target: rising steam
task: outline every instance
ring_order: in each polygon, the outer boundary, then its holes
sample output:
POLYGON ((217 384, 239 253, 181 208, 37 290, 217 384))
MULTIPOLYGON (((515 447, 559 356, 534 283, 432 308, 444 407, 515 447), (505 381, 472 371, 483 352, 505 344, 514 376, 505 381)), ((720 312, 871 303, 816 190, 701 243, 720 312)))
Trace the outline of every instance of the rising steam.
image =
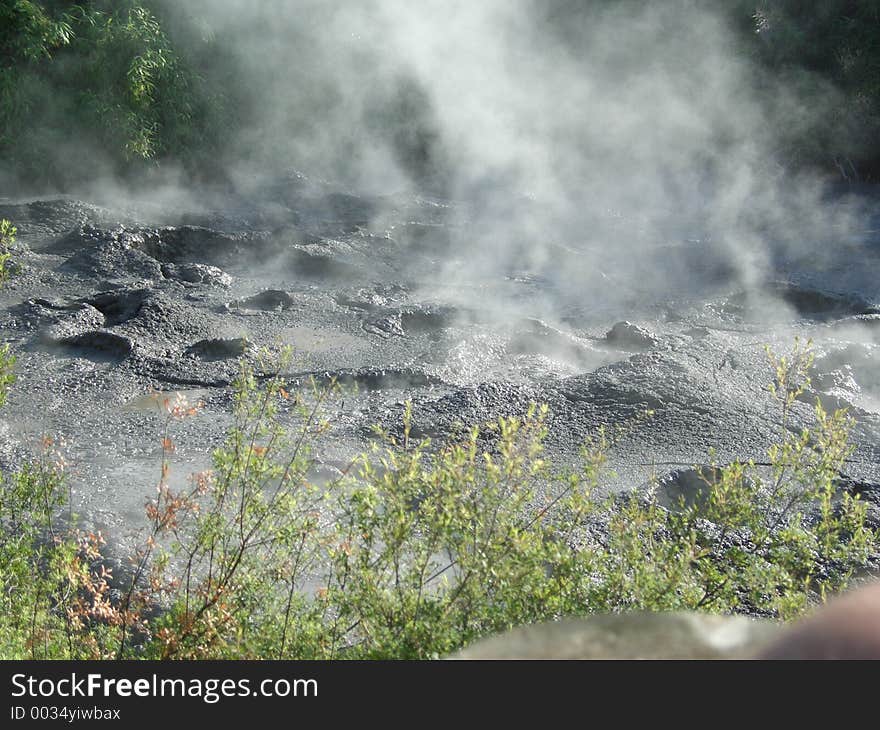
MULTIPOLYGON (((396 195, 423 195, 456 202, 433 244, 443 265, 426 287, 426 297, 461 296, 460 285, 493 279, 540 278, 562 302, 626 309, 681 290, 723 282, 761 283, 779 256, 815 256, 821 267, 834 252, 827 244, 856 230, 857 211, 826 201, 821 180, 787 173, 778 155, 777 130, 811 115, 811 106, 832 103, 833 95, 807 99, 760 75, 740 46, 722 10, 689 0, 660 3, 517 0, 375 0, 361 3, 314 0, 192 0, 166 4, 171 32, 187 38, 210 37, 247 124, 226 141, 226 166, 242 187, 290 168, 356 193, 393 201, 396 195)), ((558 314, 559 300, 543 302, 546 312, 558 314)), ((379 205, 376 226, 387 218, 379 205)))

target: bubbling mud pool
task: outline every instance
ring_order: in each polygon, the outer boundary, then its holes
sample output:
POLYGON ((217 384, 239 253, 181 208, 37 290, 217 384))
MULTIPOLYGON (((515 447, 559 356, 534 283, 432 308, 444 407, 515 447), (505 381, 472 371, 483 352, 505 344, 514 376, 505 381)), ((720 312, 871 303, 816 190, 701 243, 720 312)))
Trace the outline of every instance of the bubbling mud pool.
MULTIPOLYGON (((685 291, 601 272, 575 287, 552 272, 584 268, 585 248, 560 247, 549 268, 529 272, 510 265, 484 269, 448 243, 468 228, 453 203, 410 198, 376 200, 317 189, 272 205, 240 199, 219 210, 166 210, 132 204, 118 208, 70 199, 0 201, 0 215, 19 227, 18 271, 0 292, 0 329, 17 357, 17 381, 1 414, 3 468, 13 468, 31 454, 40 433, 52 434, 67 443, 74 510, 116 534, 134 534, 159 477, 166 401, 180 395, 201 406, 196 415, 171 424, 171 473, 176 485, 206 467, 231 423, 232 385, 243 358, 256 364, 259 351, 295 348, 288 375, 293 385, 335 379, 345 387, 333 409, 333 429, 317 453, 316 473, 329 480, 368 442, 372 423, 399 424, 405 400, 412 400, 415 430, 440 437, 466 425, 524 412, 533 401, 551 406, 548 455, 559 464, 576 462, 583 441, 600 426, 633 424, 612 451, 606 490, 636 489, 654 477, 680 485, 682 469, 705 462, 711 448, 720 462, 761 457, 782 426, 766 387, 771 376, 763 347, 785 353, 797 337, 815 342, 812 388, 794 408, 792 429, 808 422, 816 398, 831 407, 848 407, 855 420, 850 476, 867 484, 880 484, 880 236, 869 220, 855 243, 850 236, 819 269, 800 257, 778 257, 760 278, 745 283, 718 273, 685 291), (655 411, 652 418, 637 420, 645 408, 655 411)), ((658 240, 666 268, 712 254, 698 237, 673 246, 658 240)), ((627 237, 626 222, 616 218, 613 235, 627 237)), ((646 241, 646 257, 659 256, 646 241)))

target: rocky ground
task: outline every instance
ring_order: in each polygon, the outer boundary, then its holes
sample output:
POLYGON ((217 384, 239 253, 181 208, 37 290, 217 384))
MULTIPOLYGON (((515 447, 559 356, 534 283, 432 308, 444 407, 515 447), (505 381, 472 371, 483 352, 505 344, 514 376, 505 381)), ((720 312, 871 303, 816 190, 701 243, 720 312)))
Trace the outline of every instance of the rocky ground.
MULTIPOLYGON (((31 451, 42 433, 65 440, 75 506, 90 521, 117 535, 140 525, 144 501, 154 490, 159 468, 162 393, 180 391, 205 404, 201 414, 174 426, 176 479, 206 466, 229 421, 230 387, 241 357, 289 343, 296 351, 294 375, 336 376, 359 389, 339 403, 336 429, 320 458, 331 471, 364 444, 370 424, 397 422, 405 399, 413 399, 416 429, 441 435, 455 426, 522 412, 534 401, 550 404, 552 418, 548 449, 560 461, 574 460, 584 439, 601 425, 631 425, 613 450, 608 489, 636 488, 655 476, 673 488, 693 476, 688 465, 705 463, 711 447, 720 461, 761 457, 782 425, 766 387, 771 377, 763 346, 785 352, 797 336, 814 339, 817 357, 811 392, 796 408, 790 428, 804 423, 817 396, 829 407, 847 406, 856 420, 854 454, 846 476, 880 508, 880 237, 869 215, 859 230, 823 244, 828 256, 777 255, 749 285, 725 273, 700 237, 646 241, 645 272, 615 278, 614 241, 589 275, 553 278, 547 271, 586 271, 583 261, 597 251, 552 244, 552 266, 536 271, 503 260, 490 267, 466 246, 468 210, 448 201, 416 196, 369 198, 335 192, 297 176, 213 205, 134 203, 101 205, 76 199, 0 200, 0 217, 12 220, 20 231, 13 258, 18 270, 0 292, 0 330, 17 357, 17 382, 2 413, 4 467, 14 466, 31 451), (656 285, 683 266, 691 273, 692 287, 656 285), (650 420, 633 420, 648 407, 655 412, 650 420)), ((611 226, 609 236, 634 237, 638 230, 611 226)))

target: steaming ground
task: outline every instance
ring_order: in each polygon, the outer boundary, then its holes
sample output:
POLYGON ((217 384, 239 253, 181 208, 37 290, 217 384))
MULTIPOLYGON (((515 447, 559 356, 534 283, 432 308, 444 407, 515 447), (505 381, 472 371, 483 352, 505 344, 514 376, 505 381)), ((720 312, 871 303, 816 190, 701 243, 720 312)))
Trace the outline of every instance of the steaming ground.
MULTIPOLYGON (((524 412, 532 401, 548 403, 553 414, 547 449, 558 463, 576 463, 580 444, 601 425, 627 427, 613 451, 605 487, 617 491, 640 487, 653 477, 681 482, 689 465, 704 464, 712 448, 719 462, 762 457, 782 425, 766 388, 770 375, 763 346, 786 352, 796 336, 815 340, 817 358, 810 397, 797 404, 790 429, 804 424, 816 397, 830 408, 847 407, 856 420, 855 451, 846 473, 872 500, 880 490, 880 214, 802 249, 763 240, 767 265, 747 283, 701 230, 647 234, 637 214, 596 216, 606 255, 600 259, 574 239, 555 242, 542 262, 507 260, 484 267, 480 251, 463 245, 474 222, 472 204, 414 195, 366 198, 292 175, 249 194, 223 199, 210 208, 164 202, 103 206, 72 199, 0 201, 0 216, 18 224, 17 274, 2 288, 0 325, 17 358, 17 382, 1 414, 3 467, 19 465, 43 433, 65 440, 74 506, 89 521, 121 537, 142 524, 143 503, 153 494, 159 471, 163 395, 179 391, 206 405, 198 416, 173 425, 173 480, 182 483, 190 472, 206 468, 229 423, 231 384, 240 357, 252 358, 259 348, 293 344, 297 354, 291 377, 332 376, 359 389, 338 402, 335 430, 322 449, 319 471, 330 476, 366 443, 371 423, 397 424, 404 400, 412 398, 417 431, 441 436, 465 425, 524 412), (602 262, 579 279, 566 272, 586 272, 585 259, 602 262)), ((860 197, 861 209, 880 211, 880 194, 867 190, 860 197)), ((829 211, 853 203, 840 197, 827 203, 829 211)))

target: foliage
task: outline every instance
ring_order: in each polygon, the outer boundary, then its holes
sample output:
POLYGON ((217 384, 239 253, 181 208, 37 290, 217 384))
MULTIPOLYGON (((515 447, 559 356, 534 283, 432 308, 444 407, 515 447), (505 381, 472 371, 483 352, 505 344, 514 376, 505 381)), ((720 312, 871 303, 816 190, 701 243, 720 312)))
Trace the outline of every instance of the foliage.
MULTIPOLYGON (((10 276, 9 265, 11 254, 10 250, 16 239, 17 229, 7 219, 0 219, 0 284, 10 276)), ((9 345, 5 344, 0 347, 0 407, 5 402, 8 390, 14 379, 12 372, 14 360, 10 353, 9 345)))
MULTIPOLYGON (((159 0, 79 0, 0 0, 0 159, 4 173, 31 186, 69 187, 102 173, 134 176, 162 162, 182 167, 192 175, 214 175, 221 164, 220 152, 250 138, 260 122, 262 100, 255 94, 251 68, 235 55, 245 24, 206 29, 204 18, 195 18, 185 5, 159 0)), ((737 0, 715 3, 715 10, 726 15, 734 32, 736 52, 753 60, 753 81, 761 89, 778 158, 795 168, 817 166, 849 180, 878 178, 880 161, 874 142, 880 129, 880 13, 875 0, 829 0, 818 5, 797 0, 737 0)), ((377 109, 370 123, 391 131, 400 161, 418 174, 431 173, 430 144, 433 133, 420 93, 405 85, 390 109, 377 109)), ((560 21, 610 5, 626 6, 628 0, 590 4, 554 0, 560 21)), ((310 110, 291 111, 288 121, 294 135, 298 126, 316 123, 310 110)), ((271 26, 272 9, 253 27, 271 26)), ((689 3, 683 2, 681 15, 686 23, 689 3)))
POLYGON ((0 651, 5 659, 83 658, 89 655, 88 648, 103 629, 102 621, 109 612, 109 574, 103 566, 99 552, 104 540, 100 534, 70 531, 60 523, 59 513, 68 500, 63 480, 63 460, 49 439, 43 442, 42 458, 5 480, 0 485, 0 603, 3 615, 0 625, 0 651))
POLYGON ((150 605, 158 595, 166 611, 152 628, 156 638, 149 649, 161 658, 248 657, 283 655, 304 641, 310 616, 317 622, 317 605, 307 603, 301 588, 322 549, 319 523, 322 492, 308 480, 312 443, 329 428, 323 409, 333 389, 314 386, 308 391, 292 397, 277 376, 258 391, 253 371, 243 369, 235 401, 235 424, 224 446, 214 453, 214 471, 197 475, 189 492, 175 495, 162 482, 158 496, 147 508, 152 527, 138 565, 142 565, 154 549, 157 556, 150 567, 148 592, 135 597, 142 606, 150 605), (292 426, 281 425, 281 405, 292 426))
MULTIPOLYGON (((312 480, 315 448, 332 427, 333 382, 290 393, 281 375, 259 377, 245 364, 236 385, 235 422, 210 471, 194 475, 188 488, 176 492, 169 487, 172 424, 199 411, 180 397, 166 399, 159 484, 146 509, 147 527, 127 569, 115 576, 102 553, 103 535, 77 530, 64 480, 64 461, 52 440, 44 439, 39 459, 0 482, 0 657, 10 658, 422 658, 446 654, 483 635, 530 622, 599 611, 691 609, 718 612, 744 611, 790 619, 815 600, 845 588, 853 573, 877 553, 878 536, 865 527, 865 504, 835 487, 848 454, 849 419, 843 411, 828 415, 817 402, 813 426, 795 434, 789 428, 790 411, 809 385, 810 347, 798 342, 789 358, 769 355, 773 373, 771 391, 781 410, 782 431, 764 470, 754 462, 712 465, 701 494, 671 510, 661 506, 656 490, 615 499, 601 499, 596 492, 611 439, 602 431, 584 447, 580 470, 557 472, 543 457, 548 409, 532 405, 526 414, 472 429, 439 445, 413 437, 411 408, 407 405, 400 430, 375 429, 376 441, 333 481, 322 486, 312 480)), ((3 395, 10 382, 11 357, 4 351, 3 395)), ((16 229, 2 221, 3 245, 11 244, 16 229)))
POLYGON ((0 4, 0 57, 5 67, 18 60, 35 62, 50 57, 54 50, 69 43, 72 35, 72 28, 66 18, 55 20, 39 4, 25 0, 18 0, 0 4))
POLYGON ((7 219, 0 219, 0 284, 7 279, 9 275, 8 264, 11 257, 11 246, 15 243, 17 230, 7 219))
POLYGON ((793 434, 788 428, 789 411, 809 386, 810 351, 799 342, 790 358, 770 356, 775 378, 770 388, 782 411, 782 435, 768 450, 768 473, 763 473, 753 461, 704 470, 705 489, 698 499, 680 503, 678 510, 662 510, 652 496, 646 501, 633 496, 611 515, 605 553, 600 556, 598 572, 610 578, 602 588, 599 607, 616 611, 620 608, 741 610, 790 618, 805 610, 811 597, 844 589, 856 568, 866 563, 879 537, 865 526, 866 507, 860 500, 838 490, 835 483, 851 450, 847 438, 851 421, 843 410, 828 415, 817 402, 814 426, 793 434))
POLYGON ((0 20, 6 19, 0 32, 0 154, 9 169, 31 184, 63 184, 94 176, 96 159, 111 166, 106 172, 123 173, 141 170, 145 161, 169 160, 194 166, 196 156, 214 153, 215 127, 223 112, 222 98, 191 70, 173 47, 155 14, 144 4, 130 0, 120 3, 99 3, 59 4, 6 0, 0 4, 0 20))
POLYGON ((739 28, 743 51, 753 58, 771 97, 781 102, 780 123, 774 132, 780 140, 783 156, 796 165, 818 165, 837 170, 844 179, 878 179, 880 164, 875 142, 880 129, 880 6, 873 0, 831 0, 817 4, 796 0, 740 0, 727 6, 735 26, 739 28))

